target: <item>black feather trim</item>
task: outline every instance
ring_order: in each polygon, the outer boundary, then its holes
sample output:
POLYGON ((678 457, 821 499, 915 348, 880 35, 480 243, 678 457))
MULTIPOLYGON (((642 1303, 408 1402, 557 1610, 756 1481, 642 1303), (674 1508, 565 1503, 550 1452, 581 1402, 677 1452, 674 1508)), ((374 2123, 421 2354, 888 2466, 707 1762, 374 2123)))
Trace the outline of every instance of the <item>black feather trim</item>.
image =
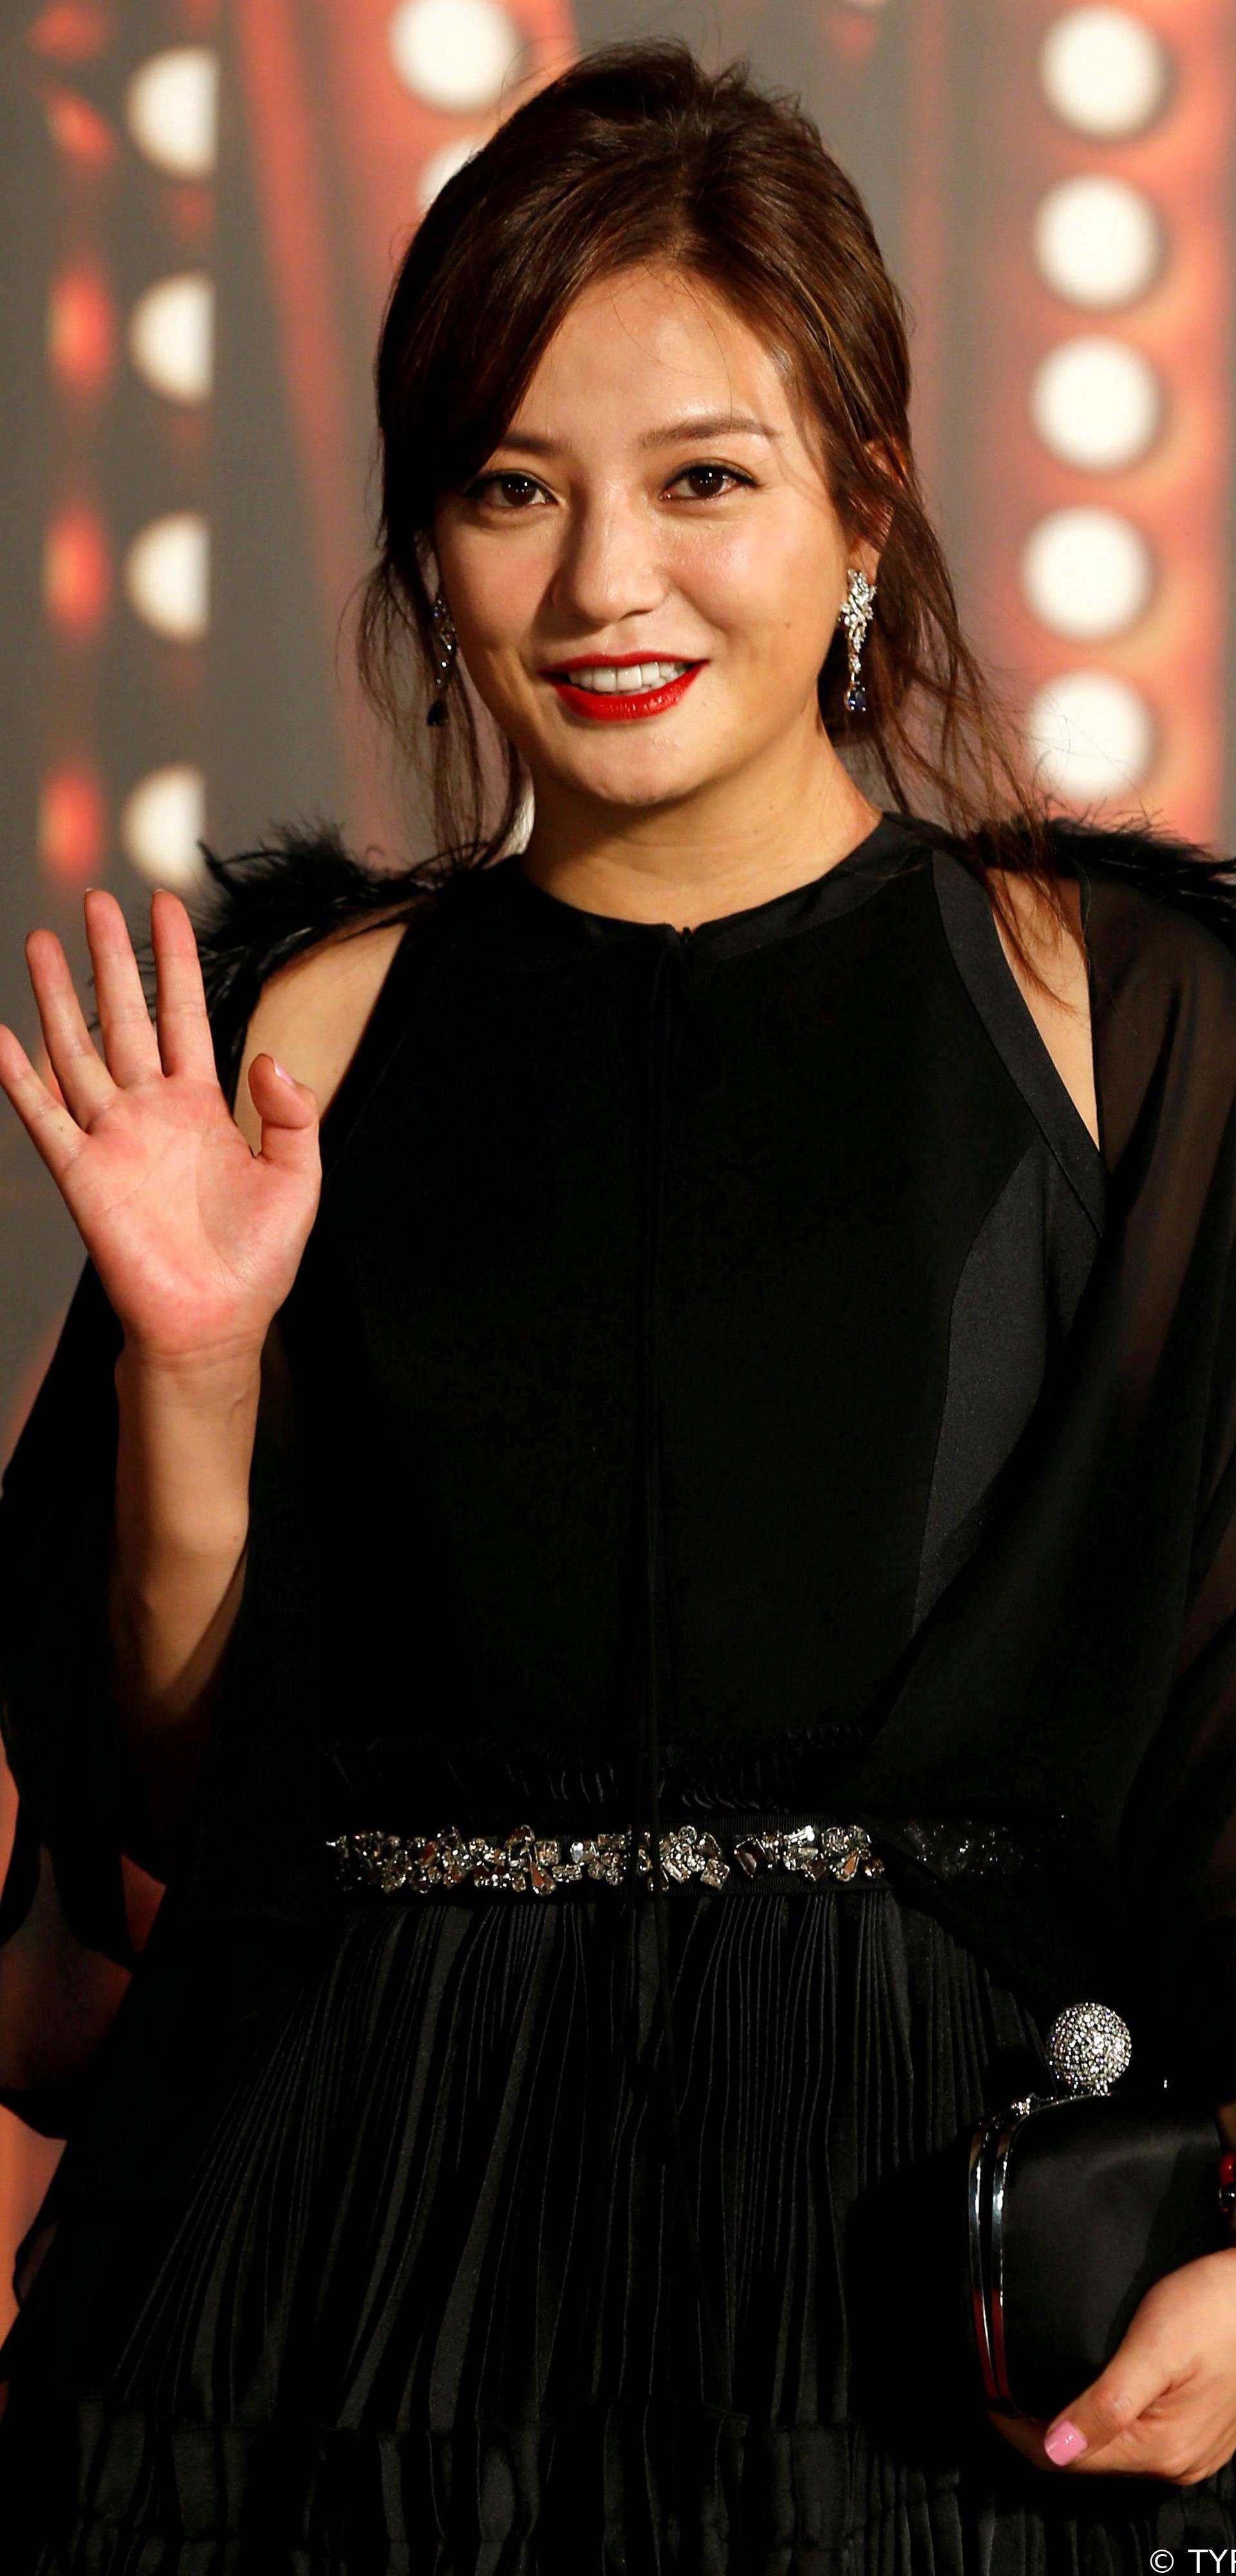
MULTIPOLYGON (((379 912, 392 919, 421 908, 439 880, 432 864, 399 869, 375 866, 347 850, 338 823, 322 821, 316 824, 279 823, 270 839, 250 849, 222 858, 203 841, 197 843, 212 881, 188 906, 193 919, 220 1082, 231 1100, 246 1031, 264 982, 281 966, 345 923, 360 929, 379 912)), ((158 989, 150 931, 132 941, 152 1014, 158 989)))
MULTIPOLYGON (((469 868, 459 860, 436 857, 404 869, 376 866, 348 851, 338 822, 276 824, 269 840, 225 858, 198 841, 212 883, 191 904, 220 1079, 230 1100, 247 1027, 265 980, 282 965, 345 923, 360 929, 379 912, 394 920, 410 914, 469 868)), ((1113 876, 1191 914, 1236 954, 1236 860, 1174 834, 1147 816, 1095 823, 1083 817, 1053 815, 1045 822, 1051 859, 1062 875, 1072 877, 1078 870, 1113 876)), ((934 844, 952 848, 972 865, 980 860, 1014 868, 1030 854, 1029 833, 1019 818, 1000 821, 968 840, 908 815, 906 821, 934 844)), ((157 983, 148 931, 132 939, 153 1018, 157 983)))
MULTIPOLYGON (((1120 879, 1156 899, 1188 911, 1236 953, 1236 859, 1178 835, 1147 816, 1096 823, 1082 817, 1054 815, 1047 820, 1047 834, 1053 862, 1063 876, 1074 876, 1079 869, 1120 879)), ((1029 850, 1027 827, 1017 820, 999 827, 998 844, 1001 855, 1029 850)))

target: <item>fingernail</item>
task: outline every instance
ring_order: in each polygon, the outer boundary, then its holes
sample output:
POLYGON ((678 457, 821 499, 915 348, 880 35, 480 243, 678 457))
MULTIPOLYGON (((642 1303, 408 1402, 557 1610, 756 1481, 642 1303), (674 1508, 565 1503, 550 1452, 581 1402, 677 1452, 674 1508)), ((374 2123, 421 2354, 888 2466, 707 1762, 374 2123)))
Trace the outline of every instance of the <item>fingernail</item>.
POLYGON ((1086 2435, 1067 2417, 1054 2426, 1044 2437, 1044 2449, 1055 2464, 1062 2464, 1084 2452, 1088 2447, 1086 2435))
POLYGON ((287 1083, 294 1084, 296 1080, 281 1063, 272 1056, 272 1063, 277 1074, 287 1083))

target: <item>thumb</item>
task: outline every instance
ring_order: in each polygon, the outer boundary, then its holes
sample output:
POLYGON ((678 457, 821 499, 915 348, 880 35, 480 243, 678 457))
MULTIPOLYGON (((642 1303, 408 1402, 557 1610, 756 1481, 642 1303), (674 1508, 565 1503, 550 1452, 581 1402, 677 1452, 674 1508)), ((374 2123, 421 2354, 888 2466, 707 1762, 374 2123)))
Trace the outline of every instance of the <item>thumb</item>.
POLYGON ((318 1106, 315 1092, 290 1074, 269 1051, 254 1057, 248 1070, 251 1094, 261 1120, 261 1156, 270 1163, 290 1171, 301 1171, 313 1146, 318 1122, 318 1106))
POLYGON ((1127 2431, 1169 2383, 1172 2373, 1158 2337, 1145 2326, 1139 2329, 1135 2318, 1117 2351, 1098 2378, 1071 2405, 1044 2428, 1043 2441, 1048 2457, 1057 2465, 1063 2465, 1087 2452, 1099 2452, 1127 2431))

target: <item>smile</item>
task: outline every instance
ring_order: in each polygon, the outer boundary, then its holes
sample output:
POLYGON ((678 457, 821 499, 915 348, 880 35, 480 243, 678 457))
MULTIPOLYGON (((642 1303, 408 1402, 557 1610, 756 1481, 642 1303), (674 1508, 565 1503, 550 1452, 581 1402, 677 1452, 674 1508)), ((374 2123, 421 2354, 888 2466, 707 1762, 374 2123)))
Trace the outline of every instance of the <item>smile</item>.
POLYGON ((546 674, 562 704, 591 720, 622 721, 659 714, 682 698, 703 663, 651 658, 644 661, 619 664, 593 663, 546 674))

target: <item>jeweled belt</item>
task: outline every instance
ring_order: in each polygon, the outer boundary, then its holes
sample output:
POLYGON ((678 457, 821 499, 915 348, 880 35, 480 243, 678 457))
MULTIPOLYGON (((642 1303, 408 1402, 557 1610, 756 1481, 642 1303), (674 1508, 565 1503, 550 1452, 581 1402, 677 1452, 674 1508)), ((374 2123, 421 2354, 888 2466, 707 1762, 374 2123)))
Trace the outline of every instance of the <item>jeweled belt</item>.
MULTIPOLYGON (((576 1836, 543 1836, 522 1824, 501 1840, 463 1833, 453 1826, 425 1837, 362 1829, 330 1838, 326 1847, 346 1888, 372 1887, 388 1893, 424 1893, 465 1884, 545 1895, 559 1886, 589 1881, 615 1887, 624 1883, 631 1849, 629 1828, 576 1836)), ((787 1871, 814 1881, 883 1877, 884 1864, 864 1826, 856 1823, 810 1823, 729 1832, 688 1822, 675 1825, 658 1839, 663 1878, 672 1885, 694 1880, 719 1889, 736 1869, 747 1881, 768 1870, 787 1871)), ((998 1825, 952 1825, 928 1826, 911 1828, 911 1845, 945 1873, 1002 1866, 1017 1857, 1016 1847, 998 1825)), ((641 1830, 636 1855, 636 1874, 652 1887, 651 1837, 641 1830)))

